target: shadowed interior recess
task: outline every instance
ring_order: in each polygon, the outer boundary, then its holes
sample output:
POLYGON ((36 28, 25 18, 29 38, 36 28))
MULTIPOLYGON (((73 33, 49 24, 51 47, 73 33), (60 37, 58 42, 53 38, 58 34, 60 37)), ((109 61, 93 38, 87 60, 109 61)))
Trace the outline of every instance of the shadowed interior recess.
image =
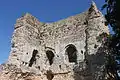
POLYGON ((49 64, 52 65, 54 56, 54 53, 52 51, 48 50, 47 52, 46 50, 46 54, 49 61, 49 64))
POLYGON ((75 46, 71 44, 67 46, 66 53, 68 56, 69 62, 73 62, 77 63, 77 51, 75 46))

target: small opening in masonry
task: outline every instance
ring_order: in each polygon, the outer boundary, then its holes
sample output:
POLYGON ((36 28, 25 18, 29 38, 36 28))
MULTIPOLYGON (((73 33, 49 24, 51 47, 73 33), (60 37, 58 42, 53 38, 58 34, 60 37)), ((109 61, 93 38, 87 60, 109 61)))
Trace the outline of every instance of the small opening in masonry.
POLYGON ((53 52, 49 50, 45 52, 47 53, 46 54, 49 61, 49 64, 52 65, 54 56, 55 56, 53 52))
POLYGON ((29 62, 29 67, 32 67, 33 63, 36 62, 36 56, 38 52, 37 50, 34 50, 31 58, 29 62))

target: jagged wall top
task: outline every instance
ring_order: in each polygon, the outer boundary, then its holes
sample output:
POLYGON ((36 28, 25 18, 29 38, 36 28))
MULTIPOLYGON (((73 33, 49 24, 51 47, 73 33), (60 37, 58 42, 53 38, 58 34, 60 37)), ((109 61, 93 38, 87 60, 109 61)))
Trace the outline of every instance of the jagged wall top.
POLYGON ((90 7, 87 11, 80 14, 79 14, 72 16, 69 17, 65 19, 57 21, 58 22, 47 23, 43 22, 39 22, 39 20, 37 19, 29 13, 27 13, 20 18, 18 19, 16 23, 18 22, 19 24, 19 21, 24 19, 27 20, 34 20, 30 22, 34 23, 37 22, 37 24, 41 25, 46 24, 52 25, 59 24, 57 25, 62 24, 63 24, 67 22, 72 22, 70 21, 74 19, 77 20, 79 18, 80 21, 83 22, 84 22, 85 18, 88 17, 88 13, 93 12, 100 12, 99 16, 100 14, 102 16, 101 12, 98 10, 96 5, 95 2, 92 1, 92 3, 90 7))

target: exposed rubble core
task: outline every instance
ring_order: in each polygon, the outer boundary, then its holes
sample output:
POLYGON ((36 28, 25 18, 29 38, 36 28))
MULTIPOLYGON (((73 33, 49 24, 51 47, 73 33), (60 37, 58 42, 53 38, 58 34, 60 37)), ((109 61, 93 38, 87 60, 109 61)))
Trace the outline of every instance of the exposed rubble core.
POLYGON ((12 38, 12 43, 11 52, 8 61, 9 62, 5 65, 13 65, 18 69, 20 69, 20 73, 16 73, 16 71, 12 72, 7 72, 12 75, 14 72, 17 77, 16 79, 6 79, 7 80, 103 80, 104 71, 105 65, 105 52, 103 48, 102 43, 97 40, 97 38, 100 34, 105 33, 109 34, 108 26, 105 26, 105 21, 104 17, 101 13, 97 8, 94 2, 93 2, 90 7, 86 12, 73 16, 69 17, 66 19, 51 23, 45 23, 39 22, 36 18, 29 14, 28 13, 17 20, 14 30, 12 38), (20 78, 21 76, 22 75, 25 77, 20 78), (27 79, 30 78, 32 79, 27 79))

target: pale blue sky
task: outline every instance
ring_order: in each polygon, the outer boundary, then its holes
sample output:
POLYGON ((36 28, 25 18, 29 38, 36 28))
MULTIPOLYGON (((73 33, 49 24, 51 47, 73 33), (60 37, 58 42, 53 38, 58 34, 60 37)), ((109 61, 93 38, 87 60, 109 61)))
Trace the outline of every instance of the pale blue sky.
MULTIPOLYGON (((70 16, 81 13, 81 12, 85 11, 89 8, 91 1, 92 0, 0 0, 0 63, 7 61, 10 51, 11 41, 11 37, 13 32, 14 24, 16 23, 16 19, 18 18, 27 12, 31 14, 37 18, 42 22, 52 22, 57 21, 61 19, 63 19, 70 16)), ((100 9, 103 4, 104 4, 104 0, 94 0, 99 9, 100 9)))

